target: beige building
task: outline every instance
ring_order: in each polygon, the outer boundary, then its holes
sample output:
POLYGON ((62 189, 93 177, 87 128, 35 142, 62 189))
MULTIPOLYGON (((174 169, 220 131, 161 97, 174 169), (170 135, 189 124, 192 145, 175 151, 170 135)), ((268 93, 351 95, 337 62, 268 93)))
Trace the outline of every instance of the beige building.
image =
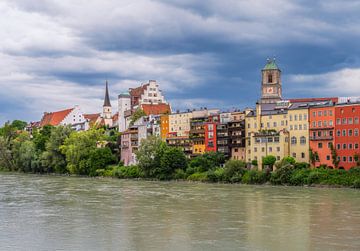
POLYGON ((288 112, 289 135, 289 139, 290 151, 289 155, 295 158, 297 162, 305 162, 309 163, 309 125, 308 104, 292 104, 288 112))
POLYGON ((177 112, 179 113, 174 113, 169 115, 169 119, 168 124, 169 122, 169 134, 174 136, 181 137, 187 137, 189 136, 190 126, 190 120, 193 116, 193 112, 177 112))

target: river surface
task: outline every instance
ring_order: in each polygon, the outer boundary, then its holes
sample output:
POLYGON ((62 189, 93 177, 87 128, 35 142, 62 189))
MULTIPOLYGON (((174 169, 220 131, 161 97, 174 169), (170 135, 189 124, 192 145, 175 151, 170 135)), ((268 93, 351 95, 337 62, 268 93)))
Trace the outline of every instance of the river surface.
POLYGON ((360 190, 315 188, 257 186, 189 183, 183 182, 159 182, 48 176, 13 174, 1 173, 0 178, 0 250, 229 250, 360 250, 360 190))

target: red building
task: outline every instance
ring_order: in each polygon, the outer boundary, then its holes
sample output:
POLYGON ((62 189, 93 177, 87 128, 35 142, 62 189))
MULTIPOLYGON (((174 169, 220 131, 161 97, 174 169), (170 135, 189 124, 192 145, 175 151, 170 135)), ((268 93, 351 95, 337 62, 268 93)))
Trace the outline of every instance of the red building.
POLYGON ((216 152, 217 150, 217 136, 216 129, 220 119, 219 115, 212 115, 208 117, 208 121, 205 124, 205 151, 208 152, 213 151, 211 152, 216 152))
POLYGON ((335 107, 331 101, 325 101, 309 108, 309 127, 310 149, 317 158, 315 162, 315 168, 323 164, 332 167, 334 166, 333 161, 331 155, 331 145, 335 146, 334 142, 335 114, 335 107))
POLYGON ((353 157, 357 154, 360 154, 359 143, 360 145, 360 138, 359 134, 360 126, 359 122, 360 112, 360 103, 347 103, 345 104, 338 104, 335 108, 336 123, 335 128, 335 139, 336 149, 338 157, 339 163, 339 168, 348 170, 352 167, 356 166, 356 158, 353 157))

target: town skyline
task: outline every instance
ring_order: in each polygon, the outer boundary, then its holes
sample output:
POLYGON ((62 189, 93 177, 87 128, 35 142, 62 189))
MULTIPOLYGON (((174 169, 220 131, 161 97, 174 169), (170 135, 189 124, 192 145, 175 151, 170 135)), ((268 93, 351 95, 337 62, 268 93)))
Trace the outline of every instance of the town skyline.
POLYGON ((226 109, 252 107, 259 96, 260 72, 268 57, 276 57, 283 76, 284 98, 331 96, 359 96, 357 82, 360 78, 359 48, 356 43, 359 36, 357 11, 360 6, 356 1, 343 2, 339 1, 320 2, 274 1, 270 11, 265 2, 247 3, 228 2, 228 6, 214 2, 205 7, 190 1, 184 2, 142 1, 135 3, 124 1, 120 4, 111 1, 106 4, 96 2, 86 5, 67 2, 57 3, 50 1, 30 5, 20 1, 5 1, 0 4, 4 19, 0 62, 2 66, 0 81, 1 106, 0 122, 16 119, 31 121, 39 120, 43 112, 59 110, 79 105, 88 113, 101 112, 105 79, 109 81, 112 105, 116 105, 117 95, 151 79, 157 80, 174 110, 201 107, 226 109))

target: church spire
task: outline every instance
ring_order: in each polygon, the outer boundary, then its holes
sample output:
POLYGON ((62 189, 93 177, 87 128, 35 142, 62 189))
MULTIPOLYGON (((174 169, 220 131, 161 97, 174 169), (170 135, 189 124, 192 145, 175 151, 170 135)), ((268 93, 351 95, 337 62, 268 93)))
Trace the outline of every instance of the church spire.
POLYGON ((106 79, 106 89, 105 94, 104 105, 102 106, 107 107, 111 107, 111 105, 109 95, 108 86, 108 82, 106 79))

